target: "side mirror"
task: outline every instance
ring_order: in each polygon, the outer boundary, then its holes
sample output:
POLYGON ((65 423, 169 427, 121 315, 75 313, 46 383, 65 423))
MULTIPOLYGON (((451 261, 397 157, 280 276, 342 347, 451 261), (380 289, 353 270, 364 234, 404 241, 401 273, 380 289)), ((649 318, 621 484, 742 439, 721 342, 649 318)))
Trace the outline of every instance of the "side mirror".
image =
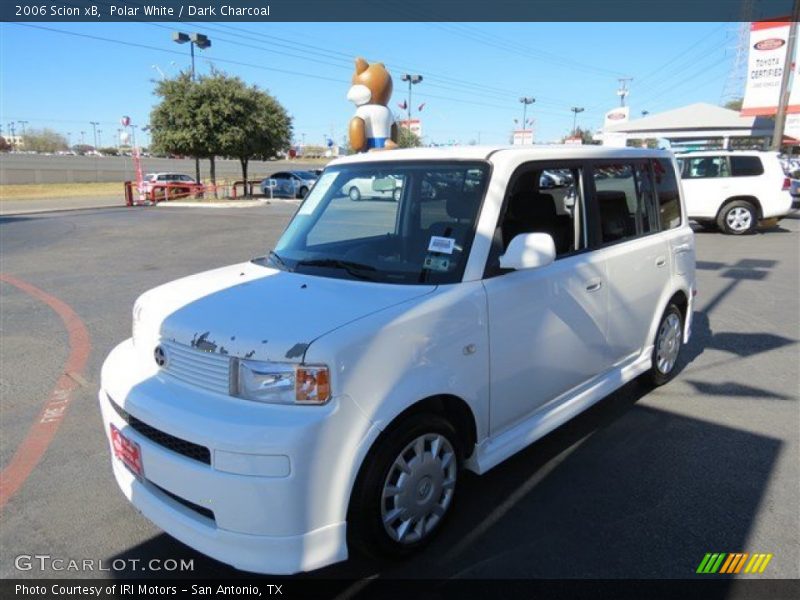
POLYGON ((518 270, 538 268, 549 265, 555 260, 556 252, 553 237, 548 233, 527 233, 515 236, 510 243, 505 253, 499 258, 500 268, 518 270))

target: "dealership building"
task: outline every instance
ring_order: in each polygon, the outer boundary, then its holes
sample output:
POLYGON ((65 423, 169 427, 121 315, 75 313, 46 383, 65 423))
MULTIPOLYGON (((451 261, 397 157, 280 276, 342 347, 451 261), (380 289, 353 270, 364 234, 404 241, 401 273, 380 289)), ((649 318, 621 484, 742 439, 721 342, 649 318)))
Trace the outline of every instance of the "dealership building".
MULTIPOLYGON (((666 140, 672 148, 727 148, 767 148, 773 134, 774 120, 763 116, 743 116, 737 111, 706 103, 696 103, 690 105, 614 124, 607 124, 597 136, 605 145, 624 146, 631 140, 645 140, 649 139, 666 140)), ((786 143, 796 143, 795 139, 786 139, 786 143)))

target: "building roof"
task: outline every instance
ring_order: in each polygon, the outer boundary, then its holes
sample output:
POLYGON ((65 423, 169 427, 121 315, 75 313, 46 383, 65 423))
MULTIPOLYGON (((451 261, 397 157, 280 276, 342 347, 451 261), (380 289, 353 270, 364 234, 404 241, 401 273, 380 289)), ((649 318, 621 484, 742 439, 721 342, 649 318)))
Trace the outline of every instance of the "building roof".
POLYGON ((736 111, 706 103, 696 103, 690 105, 603 128, 603 133, 626 133, 629 137, 668 138, 709 137, 715 136, 736 135, 760 136, 772 134, 773 122, 763 117, 743 117, 736 111))

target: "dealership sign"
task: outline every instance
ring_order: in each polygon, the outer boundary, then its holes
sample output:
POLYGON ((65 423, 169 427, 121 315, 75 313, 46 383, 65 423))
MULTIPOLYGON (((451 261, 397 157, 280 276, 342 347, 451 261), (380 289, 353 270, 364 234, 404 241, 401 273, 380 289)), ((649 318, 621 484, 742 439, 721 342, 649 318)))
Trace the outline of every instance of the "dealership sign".
POLYGON ((606 113, 604 123, 604 127, 607 127, 627 122, 629 119, 629 106, 623 106, 611 110, 606 113))
MULTIPOLYGON (((776 115, 782 79, 785 66, 790 26, 788 19, 780 21, 751 22, 746 89, 741 112, 742 116, 776 115)), ((794 73, 787 112, 800 112, 800 78, 794 73)))

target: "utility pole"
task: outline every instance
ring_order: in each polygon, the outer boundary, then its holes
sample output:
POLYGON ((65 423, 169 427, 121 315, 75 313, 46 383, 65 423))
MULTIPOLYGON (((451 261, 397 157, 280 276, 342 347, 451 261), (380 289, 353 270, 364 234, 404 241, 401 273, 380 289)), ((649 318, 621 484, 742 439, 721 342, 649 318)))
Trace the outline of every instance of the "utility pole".
POLYGON ((771 150, 775 151, 779 151, 781 147, 784 135, 786 114, 791 89, 789 85, 791 76, 795 67, 794 63, 797 32, 797 23, 800 18, 800 0, 794 0, 785 60, 782 76, 779 100, 772 139, 771 150))
POLYGON ((573 135, 575 135, 577 131, 576 126, 577 119, 577 115, 585 110, 583 107, 572 107, 570 110, 574 113, 573 120, 573 126, 572 131, 573 135))
POLYGON ((528 105, 535 103, 535 97, 520 97, 519 102, 523 104, 522 135, 522 143, 524 146, 525 140, 525 133, 527 125, 526 117, 526 113, 528 105))
POLYGON ((25 120, 21 120, 17 122, 22 126, 22 136, 21 138, 23 143, 23 147, 27 145, 26 132, 26 125, 29 122, 25 120))
MULTIPOLYGON (((192 82, 196 82, 195 69, 195 53, 194 48, 196 46, 202 50, 209 48, 211 45, 211 40, 205 35, 197 33, 189 34, 178 32, 173 32, 172 38, 174 42, 181 44, 190 42, 191 68, 191 76, 192 82)), ((199 158, 195 156, 196 181, 200 183, 200 173, 199 158)), ((247 186, 247 182, 245 182, 245 187, 247 186)))
POLYGON ((620 106, 623 107, 625 106, 625 100, 629 92, 628 86, 629 82, 633 81, 632 76, 627 78, 618 78, 620 86, 617 91, 617 94, 620 98, 620 106))

